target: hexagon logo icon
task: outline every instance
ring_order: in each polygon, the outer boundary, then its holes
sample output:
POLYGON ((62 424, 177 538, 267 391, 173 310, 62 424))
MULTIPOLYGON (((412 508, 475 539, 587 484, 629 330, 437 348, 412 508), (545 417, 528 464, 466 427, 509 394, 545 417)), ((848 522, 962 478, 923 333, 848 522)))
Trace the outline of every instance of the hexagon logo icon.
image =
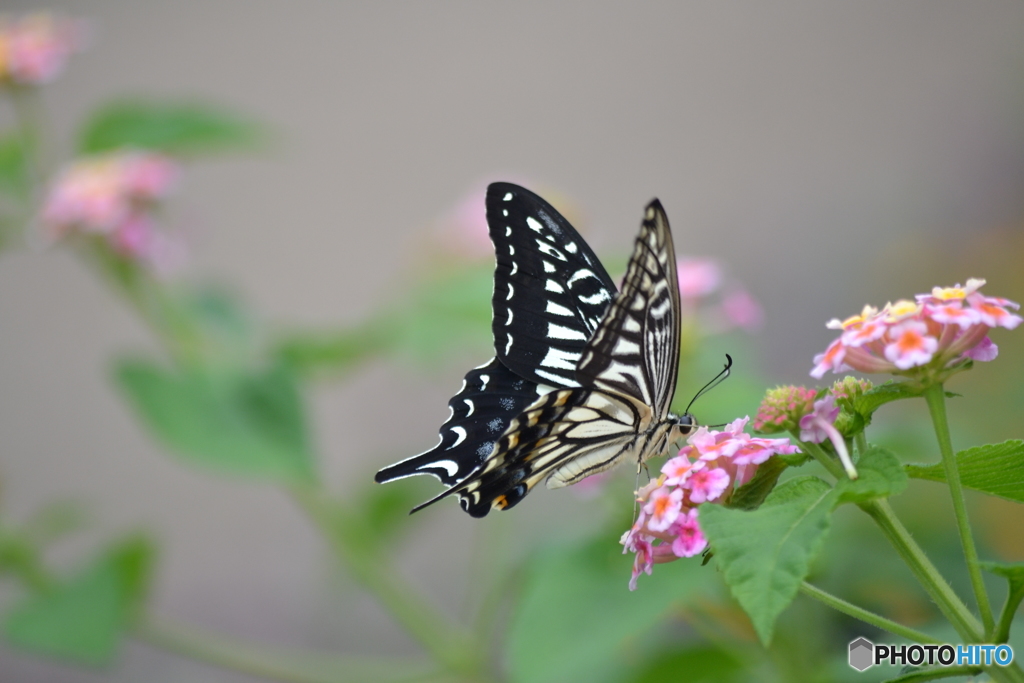
POLYGON ((860 637, 849 644, 849 665, 861 673, 873 665, 873 643, 862 637, 860 637))

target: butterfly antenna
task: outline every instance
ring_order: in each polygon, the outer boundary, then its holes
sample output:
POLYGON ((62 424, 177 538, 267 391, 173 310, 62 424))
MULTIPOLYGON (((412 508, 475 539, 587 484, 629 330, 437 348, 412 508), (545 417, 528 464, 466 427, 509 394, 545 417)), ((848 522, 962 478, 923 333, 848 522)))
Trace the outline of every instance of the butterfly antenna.
POLYGON ((726 353, 727 362, 722 370, 716 376, 697 392, 686 408, 685 412, 689 413, 690 408, 695 401, 704 394, 714 388, 723 381, 728 378, 731 373, 731 369, 733 361, 730 355, 726 353))

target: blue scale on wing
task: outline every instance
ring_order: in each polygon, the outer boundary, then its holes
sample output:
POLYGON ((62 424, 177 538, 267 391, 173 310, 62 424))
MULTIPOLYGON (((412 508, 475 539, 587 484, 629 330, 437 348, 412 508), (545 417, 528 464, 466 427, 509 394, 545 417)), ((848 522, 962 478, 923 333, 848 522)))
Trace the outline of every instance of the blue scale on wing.
POLYGON ((425 452, 380 470, 374 479, 380 483, 420 474, 431 474, 448 486, 453 486, 467 477, 487 459, 495 444, 515 417, 539 397, 537 385, 516 375, 496 358, 483 366, 475 368, 465 375, 463 389, 449 401, 451 416, 441 427, 439 445, 425 452))

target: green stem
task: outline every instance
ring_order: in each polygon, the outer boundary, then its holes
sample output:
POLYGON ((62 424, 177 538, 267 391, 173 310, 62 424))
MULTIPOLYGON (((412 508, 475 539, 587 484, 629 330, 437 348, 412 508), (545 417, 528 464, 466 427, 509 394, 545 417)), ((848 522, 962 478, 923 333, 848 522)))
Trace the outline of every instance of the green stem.
POLYGON ((323 491, 311 488, 293 490, 293 497, 330 542, 336 557, 348 570, 432 656, 437 662, 448 670, 472 680, 485 681, 485 648, 470 634, 450 623, 449 619, 431 606, 395 572, 369 539, 357 520, 331 502, 323 491))
POLYGON ((941 642, 925 633, 903 625, 853 604, 829 593, 804 581, 800 587, 801 592, 842 613, 913 642, 925 644, 940 644, 941 642))
POLYGON ((951 443, 945 406, 944 386, 939 382, 927 388, 923 394, 930 411, 941 453, 947 482, 949 487, 958 529, 970 578, 986 634, 994 634, 994 621, 991 607, 983 579, 976 548, 969 524, 963 490, 955 455, 951 443))
POLYGON ((160 648, 194 660, 206 662, 221 667, 284 683, 344 683, 350 681, 381 680, 406 680, 415 676, 418 681, 426 678, 422 664, 363 658, 313 652, 279 651, 260 645, 245 643, 163 619, 149 617, 135 626, 134 635, 140 640, 160 648))
POLYGON ((916 543, 885 500, 879 500, 859 504, 859 507, 872 517, 890 541, 914 575, 947 619, 954 627, 965 643, 982 643, 981 626, 916 543))
POLYGON ((802 451, 809 454, 813 457, 838 481, 847 478, 843 466, 816 443, 798 441, 800 447, 802 451))
POLYGON ((858 453, 862 456, 866 452, 868 447, 865 433, 862 430, 855 435, 855 442, 858 453))

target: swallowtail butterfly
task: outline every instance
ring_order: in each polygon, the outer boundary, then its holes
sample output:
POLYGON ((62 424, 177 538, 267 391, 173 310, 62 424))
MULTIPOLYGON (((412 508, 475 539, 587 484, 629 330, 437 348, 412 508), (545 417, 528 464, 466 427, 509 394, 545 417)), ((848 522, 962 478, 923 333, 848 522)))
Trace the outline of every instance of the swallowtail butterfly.
POLYGON ((516 185, 495 182, 488 189, 486 202, 489 231, 497 256, 492 303, 495 358, 467 373, 462 389, 449 402, 451 416, 443 426, 437 447, 379 471, 375 481, 385 482, 417 474, 433 474, 450 488, 412 511, 454 494, 470 516, 483 517, 493 508, 506 509, 516 504, 543 478, 550 489, 570 485, 628 459, 640 463, 663 452, 697 427, 690 414, 677 416, 669 412, 675 388, 679 351, 679 296, 673 243, 666 215, 657 199, 649 204, 619 293, 597 257, 570 224, 542 198, 516 185))

